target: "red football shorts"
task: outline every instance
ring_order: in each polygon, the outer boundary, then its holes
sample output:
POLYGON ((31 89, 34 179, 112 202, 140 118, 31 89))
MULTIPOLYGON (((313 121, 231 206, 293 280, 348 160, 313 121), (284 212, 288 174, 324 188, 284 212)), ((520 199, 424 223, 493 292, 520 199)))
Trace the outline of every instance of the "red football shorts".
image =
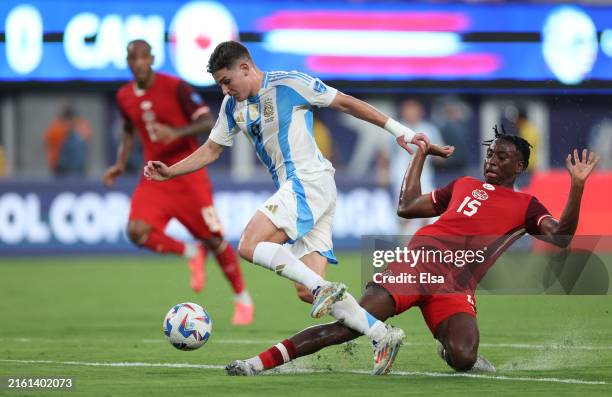
MULTIPOLYGON (((440 323, 452 315, 459 313, 468 313, 476 318, 476 307, 473 292, 470 288, 471 284, 456 281, 457 277, 462 280, 462 273, 457 273, 455 268, 446 264, 434 262, 428 263, 419 262, 413 267, 409 266, 404 263, 394 262, 387 266, 383 274, 389 277, 397 277, 393 279, 384 279, 376 283, 386 289, 395 302, 395 314, 399 314, 416 305, 420 308, 424 319, 433 335, 440 323), (441 281, 436 281, 436 277, 442 277, 441 281), (407 277, 412 277, 411 281, 407 277)), ((468 282, 473 278, 467 278, 468 282)))
POLYGON ((223 234, 222 227, 213 206, 212 188, 205 178, 187 178, 183 176, 163 182, 141 180, 132 195, 129 219, 142 221, 158 229, 163 231, 171 218, 175 218, 188 229, 193 236, 199 239, 207 239, 215 236, 220 238, 223 234))
POLYGON ((414 306, 418 306, 421 310, 424 319, 432 334, 435 335, 435 330, 440 323, 452 315, 459 313, 466 313, 476 317, 477 310, 473 294, 444 294, 422 295, 407 295, 390 293, 395 303, 395 308, 396 314, 400 314, 414 306))

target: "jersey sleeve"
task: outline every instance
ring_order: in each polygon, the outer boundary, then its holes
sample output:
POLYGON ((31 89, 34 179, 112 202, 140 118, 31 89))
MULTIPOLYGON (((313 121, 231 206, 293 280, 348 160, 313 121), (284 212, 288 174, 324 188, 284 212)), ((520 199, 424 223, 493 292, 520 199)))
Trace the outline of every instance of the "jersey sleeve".
POLYGON ((453 180, 453 181, 443 188, 437 189, 431 192, 431 197, 435 211, 439 215, 445 212, 450 202, 455 184, 457 180, 453 180))
POLYGON ((232 97, 226 96, 222 103, 218 118, 210 134, 209 138, 219 145, 226 146, 232 146, 236 135, 240 131, 233 116, 233 112, 235 103, 232 97))
POLYGON ((295 72, 288 72, 270 77, 270 83, 275 84, 280 84, 285 85, 293 89, 304 98, 307 103, 313 106, 322 107, 328 107, 332 102, 338 91, 334 88, 327 85, 317 78, 315 78, 303 73, 293 71, 295 72))
POLYGON ((549 217, 553 218, 551 214, 537 198, 532 197, 528 205, 525 215, 525 228, 527 232, 532 235, 537 235, 542 233, 540 227, 543 220, 549 217))
POLYGON ((181 80, 177 87, 177 98, 184 114, 186 116, 192 121, 210 112, 210 109, 200 96, 190 85, 181 80))

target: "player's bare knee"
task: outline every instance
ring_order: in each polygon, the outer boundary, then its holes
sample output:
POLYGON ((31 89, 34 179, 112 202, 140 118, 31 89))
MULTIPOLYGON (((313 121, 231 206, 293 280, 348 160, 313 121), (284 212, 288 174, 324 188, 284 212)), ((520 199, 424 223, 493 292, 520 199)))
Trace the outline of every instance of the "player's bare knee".
POLYGON ((465 372, 471 370, 476 362, 476 355, 468 353, 469 354, 461 355, 453 359, 453 368, 458 372, 465 372))
POLYGON ((214 252, 215 254, 223 252, 227 246, 227 242, 220 237, 213 236, 213 237, 203 240, 202 239, 202 243, 209 249, 207 250, 214 252))
POLYGON ((301 284, 295 284, 295 286, 298 298, 304 302, 311 304, 314 300, 314 296, 313 295, 306 287, 301 284))
POLYGON ((238 254, 241 258, 246 260, 250 262, 252 262, 254 250, 255 250, 255 244, 254 244, 247 238, 243 235, 240 239, 238 246, 238 254))
POLYGON ((449 363, 456 371, 461 372, 469 371, 474 365, 477 359, 477 353, 473 346, 469 346, 461 344, 457 344, 449 343, 447 347, 447 353, 450 363, 449 363))
POLYGON ((134 244, 139 245, 143 245, 148 238, 151 229, 150 225, 147 224, 141 221, 128 221, 127 232, 129 238, 134 244))

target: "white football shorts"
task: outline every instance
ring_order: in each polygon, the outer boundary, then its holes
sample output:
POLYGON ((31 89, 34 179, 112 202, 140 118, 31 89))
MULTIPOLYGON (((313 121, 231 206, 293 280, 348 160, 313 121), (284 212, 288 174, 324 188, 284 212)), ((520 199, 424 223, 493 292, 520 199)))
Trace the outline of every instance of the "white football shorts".
POLYGON ((300 258, 312 252, 318 252, 327 258, 329 263, 338 263, 333 253, 332 230, 337 194, 333 171, 319 173, 315 176, 299 179, 291 179, 284 182, 276 193, 257 209, 267 216, 277 228, 284 230, 291 240, 286 245, 296 257, 300 258))

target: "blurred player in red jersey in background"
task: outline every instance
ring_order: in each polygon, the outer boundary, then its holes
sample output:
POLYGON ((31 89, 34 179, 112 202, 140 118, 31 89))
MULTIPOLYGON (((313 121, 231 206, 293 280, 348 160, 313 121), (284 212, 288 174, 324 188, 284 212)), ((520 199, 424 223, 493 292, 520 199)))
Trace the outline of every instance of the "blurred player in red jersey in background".
MULTIPOLYGON (((159 253, 171 253, 188 257, 191 274, 191 287, 198 293, 204 286, 206 277, 204 267, 208 251, 213 252, 222 270, 233 287, 235 308, 232 323, 238 325, 250 324, 253 320, 254 306, 244 284, 238 259, 232 247, 224 238, 221 224, 213 206, 212 186, 205 169, 174 179, 162 186, 157 182, 142 178, 133 193, 128 226, 128 235, 133 243, 159 253), (165 234, 164 229, 172 217, 181 222, 202 244, 181 242, 165 234)), ((154 72, 152 66, 154 58, 149 44, 143 40, 134 40, 127 45, 127 62, 135 79, 121 87, 117 94, 117 102, 124 121, 124 127, 116 163, 106 170, 103 177, 104 183, 109 187, 123 172, 132 149, 137 129, 144 149, 144 160, 162 159, 170 165, 179 161, 199 148, 196 135, 209 132, 215 123, 209 108, 195 91, 186 83, 178 78, 154 72)))
MULTIPOLYGON (((417 260, 414 264, 392 262, 385 271, 387 279, 369 283, 359 304, 378 320, 383 321, 418 305, 432 334, 439 342, 438 354, 456 371, 476 370, 494 373, 495 369, 484 357, 478 355, 479 337, 474 296, 477 284, 494 262, 517 239, 526 232, 539 239, 561 247, 569 246, 577 227, 581 200, 586 181, 599 161, 599 156, 584 149, 581 157, 576 149, 566 157, 566 166, 571 178, 569 196, 560 219, 556 220, 534 196, 513 190, 515 179, 528 168, 531 149, 530 143, 519 137, 500 133, 495 129, 495 139, 483 143, 488 146, 484 167, 484 181, 470 177, 459 177, 445 187, 426 194, 421 193, 420 179, 426 156, 433 154, 426 144, 419 142, 419 147, 404 177, 397 211, 399 216, 407 219, 440 216, 437 221, 420 229, 407 245, 413 252, 424 248, 430 251, 473 252, 484 249, 483 260, 461 263, 455 259, 449 262, 417 260), (416 271, 446 277, 442 284, 414 283, 397 284, 389 276, 400 276, 411 272, 416 271)), ((228 375, 255 375, 299 357, 312 354, 325 347, 357 338, 361 334, 337 322, 308 328, 250 359, 234 361, 225 368, 228 375)), ((384 374, 388 372, 398 352, 395 348, 386 367, 372 374, 384 374)))

